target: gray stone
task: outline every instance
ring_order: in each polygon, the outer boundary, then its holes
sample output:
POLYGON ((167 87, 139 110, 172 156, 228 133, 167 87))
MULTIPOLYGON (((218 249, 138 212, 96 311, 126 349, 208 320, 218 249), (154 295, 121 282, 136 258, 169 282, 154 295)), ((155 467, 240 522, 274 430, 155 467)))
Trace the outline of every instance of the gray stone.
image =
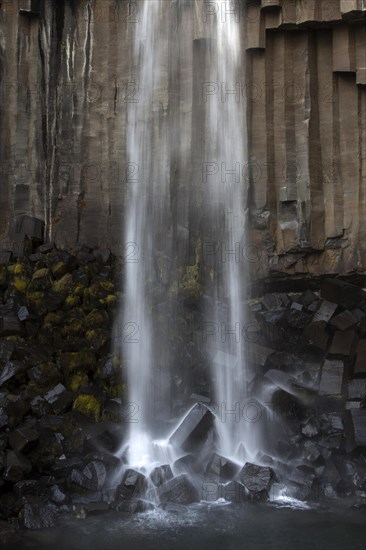
POLYGON ((30 314, 28 308, 25 306, 21 306, 23 307, 20 307, 17 313, 18 317, 18 318, 21 322, 27 320, 30 316, 30 314))
POLYGON ((329 352, 330 354, 348 356, 355 354, 355 333, 352 329, 348 331, 337 331, 334 335, 332 343, 329 352))
POLYGON ((353 429, 354 440, 354 444, 357 448, 359 446, 366 447, 366 409, 360 409, 362 408, 356 409, 357 408, 349 410, 351 416, 353 429))
POLYGON ((146 490, 147 486, 147 481, 145 476, 141 473, 137 471, 132 469, 128 469, 124 474, 121 482, 117 488, 115 497, 115 501, 117 504, 121 501, 125 500, 138 499, 143 496, 146 490))
POLYGON ((184 474, 181 474, 158 487, 157 492, 160 502, 172 502, 180 504, 188 504, 200 501, 200 496, 197 490, 190 480, 188 476, 184 474))
POLYGON ((60 383, 51 390, 44 395, 44 399, 47 401, 57 415, 65 411, 72 405, 74 397, 73 393, 69 391, 60 383))
POLYGON ((216 453, 214 453, 206 469, 206 476, 216 479, 220 481, 231 481, 239 472, 242 467, 238 464, 216 453))
POLYGON ((366 372, 366 339, 361 339, 358 344, 356 360, 354 368, 354 373, 357 374, 365 374, 366 372))
POLYGON ((351 399, 362 400, 366 398, 366 379, 364 378, 353 378, 355 379, 350 379, 348 382, 348 399, 353 400, 351 399))
POLYGON ((280 310, 284 308, 284 305, 282 301, 280 296, 278 294, 272 293, 273 294, 267 293, 269 294, 265 294, 262 300, 263 305, 265 306, 267 310, 280 310))
POLYGON ((199 474, 203 473, 203 467, 201 463, 192 454, 188 454, 176 460, 173 464, 173 471, 177 474, 185 474, 192 475, 199 474))
POLYGON ((209 408, 203 404, 199 403, 192 408, 171 436, 169 442, 176 447, 188 452, 192 450, 196 450, 205 443, 210 430, 214 423, 215 417, 209 408))
POLYGON ((240 471, 239 475, 239 479, 250 492, 259 493, 263 491, 269 492, 271 486, 274 480, 274 473, 271 467, 265 467, 247 462, 240 471))
POLYGON ((354 316, 351 311, 347 310, 342 312, 331 319, 330 324, 335 327, 342 331, 346 330, 356 325, 358 321, 357 317, 354 316))
POLYGON ((167 481, 173 478, 173 473, 171 468, 170 465, 166 464, 167 465, 162 465, 154 468, 150 474, 150 478, 152 482, 153 482, 155 486, 159 486, 166 482, 167 481))
POLYGON ((54 527, 56 523, 56 514, 53 508, 44 504, 39 498, 31 497, 27 497, 22 513, 22 516, 24 527, 28 529, 42 529, 54 527))
POLYGON ((315 322, 319 321, 323 321, 328 322, 332 317, 337 308, 337 304, 332 302, 327 301, 323 301, 320 305, 314 316, 313 321, 315 322))
POLYGON ((344 367, 343 361, 339 360, 332 360, 326 359, 322 365, 322 369, 319 390, 319 395, 340 395, 341 393, 343 377, 344 367))

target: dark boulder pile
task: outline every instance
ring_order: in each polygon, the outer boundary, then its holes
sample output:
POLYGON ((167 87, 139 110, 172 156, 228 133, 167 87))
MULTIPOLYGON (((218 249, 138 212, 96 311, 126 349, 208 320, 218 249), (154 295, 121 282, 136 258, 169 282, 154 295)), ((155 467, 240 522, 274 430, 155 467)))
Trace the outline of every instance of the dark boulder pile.
POLYGON ((119 447, 122 435, 122 405, 124 394, 119 357, 110 355, 113 321, 120 296, 116 288, 115 259, 109 251, 83 247, 71 253, 58 249, 54 244, 42 244, 42 227, 39 221, 28 217, 18 225, 12 252, 1 250, 0 258, 0 518, 28 528, 41 528, 53 525, 58 513, 72 509, 74 505, 108 500, 108 480, 121 465, 112 453, 119 447))
POLYGON ((251 394, 258 409, 258 423, 268 455, 261 458, 275 468, 279 481, 272 490, 303 499, 332 501, 347 497, 358 507, 366 504, 366 292, 362 287, 337 278, 324 278, 318 291, 307 290, 301 293, 271 293, 250 303, 250 323, 257 328, 255 336, 247 345, 249 352, 248 360, 253 370, 251 394))

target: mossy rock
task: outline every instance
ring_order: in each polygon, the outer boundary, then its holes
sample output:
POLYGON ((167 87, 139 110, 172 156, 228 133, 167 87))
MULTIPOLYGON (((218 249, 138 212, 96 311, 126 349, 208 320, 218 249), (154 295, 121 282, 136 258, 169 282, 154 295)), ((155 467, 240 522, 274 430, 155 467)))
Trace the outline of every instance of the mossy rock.
POLYGON ((60 260, 50 265, 50 269, 51 269, 53 275, 57 278, 61 277, 67 273, 68 269, 66 263, 61 260, 60 260))
POLYGON ((104 298, 99 300, 101 302, 109 308, 113 307, 117 304, 118 300, 118 297, 114 294, 109 294, 104 298))
POLYGON ((46 295, 40 291, 35 292, 27 292, 26 297, 27 301, 27 305, 38 315, 44 315, 47 311, 47 304, 46 295))
POLYGON ((73 293, 66 297, 65 302, 65 308, 67 309, 71 309, 76 307, 80 305, 81 303, 81 298, 80 296, 73 293))
POLYGON ((108 313, 106 312, 107 311, 94 309, 87 315, 86 320, 86 328, 91 329, 99 327, 108 327, 110 321, 108 313))
POLYGON ((64 294, 70 293, 73 288, 74 285, 71 273, 67 273, 59 279, 55 281, 54 282, 52 288, 54 292, 64 294))
POLYGON ((73 406, 73 410, 78 412, 96 421, 96 422, 100 421, 101 417, 101 412, 102 408, 100 403, 97 398, 91 395, 81 394, 75 399, 73 406))
POLYGON ((17 291, 21 293, 25 293, 31 281, 31 277, 32 271, 28 264, 20 260, 18 260, 14 267, 13 273, 14 277, 14 287, 17 291))
POLYGON ((114 283, 106 279, 101 279, 96 281, 85 290, 84 295, 85 299, 99 299, 104 298, 110 294, 114 293, 115 287, 114 283))
POLYGON ((109 347, 110 343, 110 334, 107 330, 100 328, 96 328, 87 331, 85 336, 91 346, 97 353, 101 353, 103 351, 107 351, 109 347))
POLYGON ((44 328, 49 329, 47 330, 57 327, 61 326, 64 322, 65 316, 64 312, 60 310, 56 310, 56 311, 48 313, 45 317, 43 323, 44 328))
POLYGON ((69 318, 66 325, 62 328, 62 335, 66 338, 76 336, 80 336, 84 335, 85 331, 85 320, 82 316, 82 318, 75 316, 69 318))
POLYGON ((74 393, 77 393, 79 389, 82 385, 88 384, 89 380, 88 374, 84 373, 78 373, 74 375, 73 375, 67 385, 74 393))
POLYGON ((53 281, 50 270, 47 268, 42 268, 37 270, 33 273, 32 280, 29 285, 28 290, 29 292, 46 291, 50 289, 52 285, 52 281, 53 281))
POLYGON ((125 384, 121 383, 117 384, 115 384, 108 386, 105 388, 110 398, 111 399, 122 398, 124 395, 126 391, 125 384))
POLYGON ((59 370, 55 364, 51 362, 45 362, 47 363, 42 363, 28 370, 28 376, 31 382, 30 386, 36 389, 44 389, 57 384, 62 381, 62 376, 59 370))
POLYGON ((91 350, 82 350, 74 352, 69 352, 61 353, 59 359, 61 369, 67 373, 72 372, 81 371, 83 372, 91 370, 96 367, 96 358, 95 353, 91 350))

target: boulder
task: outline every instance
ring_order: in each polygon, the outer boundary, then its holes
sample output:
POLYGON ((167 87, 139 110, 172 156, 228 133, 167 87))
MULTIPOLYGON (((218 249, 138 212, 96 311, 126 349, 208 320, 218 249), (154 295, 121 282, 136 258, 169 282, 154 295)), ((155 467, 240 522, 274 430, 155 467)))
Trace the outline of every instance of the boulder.
POLYGON ((169 439, 169 443, 187 452, 195 451, 204 444, 210 431, 214 424, 215 416, 207 406, 201 403, 196 403, 188 413, 169 439))
POLYGON ((357 317, 350 311, 349 310, 345 310, 331 319, 330 323, 331 325, 342 331, 346 330, 356 325, 358 321, 357 317))
MULTIPOLYGON (((362 400, 366 399, 366 379, 364 378, 353 378, 348 381, 348 399, 350 400, 354 399, 358 400, 362 400)), ((366 362, 366 358, 365 356, 365 360, 366 362)))
POLYGON ((366 292, 360 287, 338 279, 334 279, 326 278, 321 285, 321 295, 323 299, 328 300, 346 309, 352 309, 360 307, 362 308, 366 306, 366 292))
POLYGON ((331 319, 337 308, 337 304, 326 300, 321 302, 319 307, 316 312, 313 318, 313 322, 323 321, 327 322, 331 319))
POLYGON ((141 473, 137 471, 132 469, 128 469, 124 474, 121 482, 116 489, 115 502, 117 504, 121 501, 127 500, 138 499, 144 496, 147 486, 147 480, 145 476, 141 473))
POLYGON ((332 360, 326 359, 322 365, 322 369, 320 381, 319 392, 320 395, 340 395, 341 393, 343 377, 344 369, 344 364, 342 360, 338 360, 336 359, 332 360))
POLYGON ((262 466, 247 462, 240 471, 239 476, 239 480, 250 492, 250 497, 255 499, 258 498, 259 500, 266 499, 266 493, 267 495, 267 499, 272 484, 275 478, 272 468, 262 466))
POLYGON ((366 447, 366 409, 358 408, 352 408, 346 412, 346 425, 347 449, 350 451, 357 447, 366 447))
POLYGON ((26 497, 24 507, 21 513, 22 522, 25 528, 30 529, 41 529, 50 528, 55 526, 57 517, 54 508, 44 503, 40 498, 34 497, 26 497))
POLYGON ((184 474, 181 474, 158 487, 157 493, 161 503, 170 502, 181 504, 188 504, 200 501, 200 496, 197 490, 190 480, 188 476, 184 474))
POLYGON ((100 491, 103 487, 106 481, 107 475, 107 471, 105 465, 100 461, 94 460, 87 464, 81 472, 75 469, 71 471, 71 481, 75 484, 88 490, 89 491, 100 491))
POLYGON ((359 341, 357 349, 357 354, 354 369, 354 373, 357 374, 366 374, 366 339, 363 339, 359 341))
POLYGON ((64 384, 59 383, 51 390, 44 395, 44 399, 47 401, 57 415, 64 412, 71 407, 74 397, 73 393, 67 390, 63 385, 64 384))
POLYGON ((18 310, 17 314, 19 321, 23 322, 30 318, 30 314, 28 308, 25 306, 21 306, 18 310))
POLYGON ((356 340, 356 336, 355 331, 351 330, 345 331, 338 331, 334 334, 331 346, 329 350, 330 354, 347 356, 354 355, 356 350, 355 347, 356 340))
POLYGON ((150 478, 152 482, 153 482, 155 486, 159 486, 173 478, 173 473, 171 468, 170 465, 166 464, 167 465, 162 465, 154 468, 150 474, 150 478))
POLYGON ((238 464, 216 453, 214 453, 206 468, 206 475, 210 478, 216 479, 220 481, 231 481, 239 472, 242 467, 238 464))
POLYGON ((186 474, 190 475, 201 474, 203 473, 203 467, 201 462, 195 457, 191 454, 188 454, 176 460, 173 464, 173 471, 178 474, 186 474))
POLYGON ((0 366, 0 386, 1 386, 6 382, 17 376, 18 373, 24 370, 24 365, 17 361, 9 361, 5 363, 5 365, 1 368, 0 366))

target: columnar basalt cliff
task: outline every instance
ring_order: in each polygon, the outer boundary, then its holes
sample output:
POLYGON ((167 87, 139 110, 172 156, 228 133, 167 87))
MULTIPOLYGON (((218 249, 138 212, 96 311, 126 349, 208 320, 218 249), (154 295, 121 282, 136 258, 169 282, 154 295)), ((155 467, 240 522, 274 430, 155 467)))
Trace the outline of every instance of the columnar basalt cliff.
MULTIPOLYGON (((247 74, 243 76, 239 99, 247 101, 248 121, 249 163, 237 159, 247 188, 250 217, 249 242, 254 243, 258 261, 251 262, 253 279, 263 279, 274 273, 313 275, 362 271, 366 265, 366 35, 366 5, 364 0, 242 0, 236 4, 236 15, 225 14, 225 2, 183 1, 175 25, 182 26, 191 39, 191 47, 180 51, 178 67, 170 63, 169 78, 161 94, 161 110, 153 116, 156 124, 174 107, 177 131, 172 138, 172 150, 179 150, 174 167, 176 187, 172 195, 172 210, 176 231, 190 232, 191 250, 182 250, 182 261, 192 258, 200 220, 189 203, 190 190, 199 188, 204 199, 201 159, 197 159, 197 135, 191 123, 200 119, 204 78, 202 69, 205 52, 205 26, 214 12, 222 9, 222 17, 234 16, 245 27, 243 53, 247 58, 247 74)), ((139 2, 117 0, 41 1, 1 1, 0 75, 1 79, 1 163, 2 167, 0 237, 3 249, 12 248, 14 219, 25 214, 41 219, 46 223, 46 236, 61 246, 85 244, 110 247, 118 253, 125 254, 120 231, 126 184, 133 180, 135 167, 126 162, 125 129, 130 103, 138 100, 137 68, 130 65, 132 37, 139 22, 139 2)), ((172 48, 181 49, 172 25, 166 37, 172 48)), ((208 100, 220 100, 220 86, 218 92, 208 100)), ((167 0, 167 20, 168 24, 170 4, 167 0)))

